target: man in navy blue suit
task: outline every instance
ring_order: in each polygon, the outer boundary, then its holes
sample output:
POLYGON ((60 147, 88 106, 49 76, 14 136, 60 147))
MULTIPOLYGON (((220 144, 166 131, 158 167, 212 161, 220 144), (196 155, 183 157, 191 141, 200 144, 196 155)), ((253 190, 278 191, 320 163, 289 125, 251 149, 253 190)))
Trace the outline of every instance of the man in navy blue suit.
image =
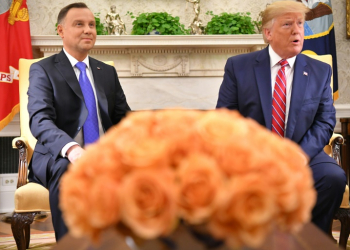
POLYGON ((336 122, 331 89, 330 85, 332 70, 329 65, 311 58, 300 53, 303 47, 305 14, 308 12, 308 8, 300 2, 288 1, 280 1, 269 4, 264 12, 262 21, 263 35, 265 42, 269 43, 268 47, 260 51, 240 55, 229 58, 226 64, 224 77, 219 93, 217 108, 226 108, 239 111, 243 116, 252 118, 262 125, 283 137, 288 138, 300 145, 309 158, 309 164, 313 174, 315 188, 318 194, 316 204, 312 212, 312 221, 325 232, 329 231, 334 213, 341 203, 346 183, 346 177, 344 172, 331 157, 324 153, 323 148, 327 145, 332 134, 336 122), (281 74, 282 66, 284 69, 281 74))
POLYGON ((30 117, 30 128, 33 135, 37 140, 32 159, 29 166, 29 180, 37 182, 49 189, 52 219, 57 241, 68 231, 63 219, 59 207, 59 185, 60 179, 67 169, 69 163, 74 163, 84 152, 84 146, 94 141, 112 126, 120 121, 130 109, 128 105, 123 91, 119 82, 115 68, 88 56, 88 52, 93 48, 96 40, 96 24, 93 14, 84 3, 73 3, 63 8, 59 13, 57 31, 63 42, 63 49, 60 53, 44 59, 32 65, 30 69, 28 97, 29 95, 28 109, 30 117))

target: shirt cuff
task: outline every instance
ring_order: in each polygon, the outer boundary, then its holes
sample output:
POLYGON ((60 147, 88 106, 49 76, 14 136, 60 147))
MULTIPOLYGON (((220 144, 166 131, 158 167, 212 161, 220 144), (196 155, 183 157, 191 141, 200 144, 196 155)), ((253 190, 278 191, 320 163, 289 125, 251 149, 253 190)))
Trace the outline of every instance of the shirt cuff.
POLYGON ((63 157, 67 157, 67 156, 66 154, 69 148, 75 145, 80 145, 76 142, 71 142, 67 143, 62 149, 61 152, 61 156, 63 157))

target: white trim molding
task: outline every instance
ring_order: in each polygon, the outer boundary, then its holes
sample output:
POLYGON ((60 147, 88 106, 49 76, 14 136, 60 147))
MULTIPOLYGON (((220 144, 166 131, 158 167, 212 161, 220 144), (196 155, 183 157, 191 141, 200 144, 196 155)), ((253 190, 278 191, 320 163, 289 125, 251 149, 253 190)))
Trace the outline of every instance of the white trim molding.
MULTIPOLYGON (((143 48, 147 47, 152 48, 161 47, 165 48, 174 47, 195 47, 193 48, 202 47, 244 47, 251 48, 251 50, 256 49, 257 46, 267 46, 264 42, 261 34, 254 34, 250 35, 213 35, 197 36, 179 35, 173 36, 151 35, 142 36, 134 35, 112 36, 97 36, 95 47, 99 49, 102 48, 143 48)), ((31 39, 33 47, 62 47, 62 41, 59 35, 43 35, 41 36, 32 36, 31 39)))

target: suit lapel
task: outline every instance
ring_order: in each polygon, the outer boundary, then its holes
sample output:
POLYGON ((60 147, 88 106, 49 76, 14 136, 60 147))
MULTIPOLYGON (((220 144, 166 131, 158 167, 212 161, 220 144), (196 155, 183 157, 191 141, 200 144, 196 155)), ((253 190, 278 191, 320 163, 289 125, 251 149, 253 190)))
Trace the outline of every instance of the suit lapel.
POLYGON ((106 78, 105 79, 104 65, 98 61, 93 59, 89 57, 89 61, 92 71, 94 80, 94 84, 98 101, 100 112, 104 111, 103 112, 107 115, 108 115, 108 104, 104 89, 103 88, 103 82, 106 78))
POLYGON ((290 103, 288 119, 286 131, 286 137, 291 139, 293 135, 295 128, 299 112, 301 110, 305 92, 308 84, 309 78, 309 68, 303 56, 305 55, 298 55, 295 62, 295 66, 293 80, 292 91, 290 103))
POLYGON ((62 50, 57 56, 56 58, 56 62, 55 66, 57 69, 61 74, 67 83, 79 98, 84 101, 83 95, 77 78, 73 68, 69 60, 62 50))
POLYGON ((259 94, 266 127, 271 131, 272 121, 272 96, 271 77, 270 60, 268 52, 268 47, 260 52, 256 59, 256 63, 254 66, 255 73, 257 85, 259 90, 259 94))

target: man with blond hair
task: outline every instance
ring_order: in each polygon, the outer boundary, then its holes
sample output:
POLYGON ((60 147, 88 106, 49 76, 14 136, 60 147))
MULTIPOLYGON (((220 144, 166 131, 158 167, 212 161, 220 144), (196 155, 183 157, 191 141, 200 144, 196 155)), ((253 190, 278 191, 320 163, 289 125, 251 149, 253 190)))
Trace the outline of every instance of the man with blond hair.
POLYGON ((332 70, 330 66, 322 62, 313 59, 300 53, 303 47, 305 14, 310 10, 302 3, 293 1, 280 1, 269 4, 263 14, 262 27, 264 40, 270 45, 266 48, 260 51, 240 55, 229 58, 226 64, 224 77, 219 93, 217 108, 226 108, 239 111, 243 116, 252 118, 279 136, 287 138, 299 144, 309 158, 309 164, 313 174, 315 188, 318 194, 316 204, 312 212, 312 221, 325 232, 329 231, 334 213, 340 205, 346 182, 346 177, 344 172, 331 157, 324 153, 323 149, 328 143, 335 125, 335 109, 333 105, 332 92, 330 85, 332 70))

